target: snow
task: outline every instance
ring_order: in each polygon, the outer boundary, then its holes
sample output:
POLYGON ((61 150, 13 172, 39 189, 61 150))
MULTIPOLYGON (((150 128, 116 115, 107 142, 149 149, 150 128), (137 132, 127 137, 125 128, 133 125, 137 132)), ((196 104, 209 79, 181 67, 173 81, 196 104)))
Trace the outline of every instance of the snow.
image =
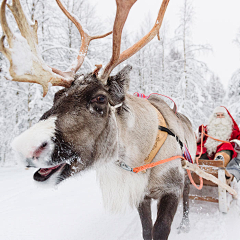
POLYGON ((13 64, 15 73, 20 76, 26 74, 32 74, 32 65, 33 61, 35 58, 31 50, 29 44, 28 46, 27 40, 20 35, 18 34, 16 38, 14 39, 13 44, 11 51, 12 62, 13 64), (19 62, 23 62, 24 64, 19 65, 19 62))
MULTIPOLYGON (((110 214, 104 210, 99 187, 96 180, 96 173, 92 170, 75 177, 70 178, 55 188, 49 188, 41 187, 33 181, 32 176, 36 169, 26 169, 19 165, 12 167, 0 167, 0 187, 1 191, 0 198, 0 224, 1 228, 0 235, 1 240, 65 240, 138 240, 142 239, 141 234, 141 224, 136 210, 128 209, 125 214, 110 214)), ((189 233, 185 233, 177 234, 177 228, 181 220, 182 212, 182 205, 181 203, 176 213, 169 238, 171 240, 230 240, 239 239, 240 232, 239 228, 240 220, 239 200, 231 203, 230 211, 226 214, 219 213, 218 204, 195 201, 190 203, 190 220, 191 228, 189 233)), ((153 218, 156 218, 156 202, 153 202, 153 218)), ((240 189, 240 182, 237 187, 240 189)))
MULTIPOLYGON (((43 60, 40 52, 37 45, 35 45, 35 49, 31 48, 29 45, 27 40, 19 34, 16 34, 12 40, 12 44, 11 48, 7 49, 9 50, 11 54, 12 64, 12 69, 17 76, 32 75, 39 75, 39 69, 47 71, 51 73, 52 73, 52 69, 49 67, 47 65, 43 60)), ((59 75, 53 74, 57 77, 59 75)))

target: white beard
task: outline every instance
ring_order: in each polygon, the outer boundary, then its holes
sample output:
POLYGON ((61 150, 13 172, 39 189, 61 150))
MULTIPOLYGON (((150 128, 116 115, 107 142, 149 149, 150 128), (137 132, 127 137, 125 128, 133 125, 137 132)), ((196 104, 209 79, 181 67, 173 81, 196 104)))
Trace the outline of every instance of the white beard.
MULTIPOLYGON (((225 118, 217 118, 213 116, 212 116, 208 125, 207 126, 208 135, 214 138, 225 141, 229 141, 229 140, 231 136, 233 123, 232 120, 228 114, 225 118)), ((204 146, 206 147, 208 155, 210 156, 217 151, 217 146, 221 144, 221 142, 215 140, 208 137, 208 138, 204 146)))

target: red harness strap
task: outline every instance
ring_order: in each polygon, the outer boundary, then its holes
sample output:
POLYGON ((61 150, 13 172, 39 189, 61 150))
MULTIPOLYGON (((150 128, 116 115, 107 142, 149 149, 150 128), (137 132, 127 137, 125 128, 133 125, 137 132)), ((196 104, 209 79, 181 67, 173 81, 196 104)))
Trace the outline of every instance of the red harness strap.
POLYGON ((173 99, 165 95, 157 93, 152 93, 148 96, 144 95, 146 94, 136 92, 132 95, 134 95, 138 97, 147 99, 152 95, 159 95, 167 98, 171 100, 174 104, 174 108, 175 114, 177 112, 177 108, 176 104, 173 100, 173 99))

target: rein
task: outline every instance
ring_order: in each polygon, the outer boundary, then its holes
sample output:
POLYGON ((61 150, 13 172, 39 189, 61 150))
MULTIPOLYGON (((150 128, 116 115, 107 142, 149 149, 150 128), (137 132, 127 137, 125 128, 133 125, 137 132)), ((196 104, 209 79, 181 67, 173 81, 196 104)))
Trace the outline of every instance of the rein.
POLYGON ((218 139, 214 138, 207 134, 206 133, 203 128, 205 126, 201 125, 202 129, 202 133, 208 137, 214 140, 225 143, 231 143, 229 141, 225 141, 218 139))

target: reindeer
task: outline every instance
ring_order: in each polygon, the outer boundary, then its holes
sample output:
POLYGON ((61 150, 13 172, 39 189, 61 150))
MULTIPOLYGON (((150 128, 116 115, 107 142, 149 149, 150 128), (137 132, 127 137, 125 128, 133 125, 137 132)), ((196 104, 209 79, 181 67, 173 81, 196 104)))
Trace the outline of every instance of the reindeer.
POLYGON ((15 18, 20 30, 22 37, 16 38, 8 26, 5 14, 6 0, 3 0, 1 7, 1 25, 5 35, 1 38, 0 49, 10 61, 10 73, 14 81, 39 83, 43 86, 43 95, 46 95, 49 84, 66 87, 55 94, 52 108, 43 114, 38 123, 33 126, 14 139, 13 148, 18 151, 26 165, 39 168, 33 176, 34 180, 44 184, 48 182, 56 184, 71 176, 91 168, 96 170, 102 193, 105 207, 114 212, 124 210, 128 205, 137 207, 142 224, 142 234, 144 240, 168 239, 172 222, 178 206, 181 196, 183 196, 183 218, 180 228, 184 229, 188 222, 188 198, 189 182, 181 165, 181 159, 179 158, 139 173, 127 171, 128 167, 137 167, 145 164, 145 160, 151 153, 159 132, 159 126, 163 121, 166 127, 172 131, 174 137, 166 133, 165 140, 160 149, 152 158, 152 162, 183 154, 182 144, 186 145, 191 155, 195 156, 196 149, 195 138, 190 121, 183 115, 174 111, 160 98, 153 94, 147 99, 142 99, 127 93, 130 84, 129 73, 132 67, 128 65, 114 76, 110 76, 111 71, 119 64, 137 52, 158 34, 169 0, 163 0, 155 25, 150 32, 134 45, 120 54, 120 47, 122 30, 130 10, 136 0, 116 0, 117 10, 113 30, 113 49, 111 59, 100 75, 101 66, 97 66, 94 72, 77 77, 76 73, 82 64, 91 40, 98 39, 111 34, 111 32, 100 36, 89 36, 83 29, 80 23, 72 14, 67 11, 60 1, 56 0, 59 6, 65 14, 77 27, 81 35, 81 46, 77 60, 64 72, 46 65, 39 54, 37 46, 37 22, 33 25, 29 25, 22 10, 19 0, 12 0, 12 5, 8 6, 15 18), (157 218, 153 225, 151 216, 151 202, 153 198, 158 201, 157 218), (21 52, 22 59, 20 64, 16 57, 16 50, 21 52), (4 47, 4 39, 6 35, 10 48, 4 47))

